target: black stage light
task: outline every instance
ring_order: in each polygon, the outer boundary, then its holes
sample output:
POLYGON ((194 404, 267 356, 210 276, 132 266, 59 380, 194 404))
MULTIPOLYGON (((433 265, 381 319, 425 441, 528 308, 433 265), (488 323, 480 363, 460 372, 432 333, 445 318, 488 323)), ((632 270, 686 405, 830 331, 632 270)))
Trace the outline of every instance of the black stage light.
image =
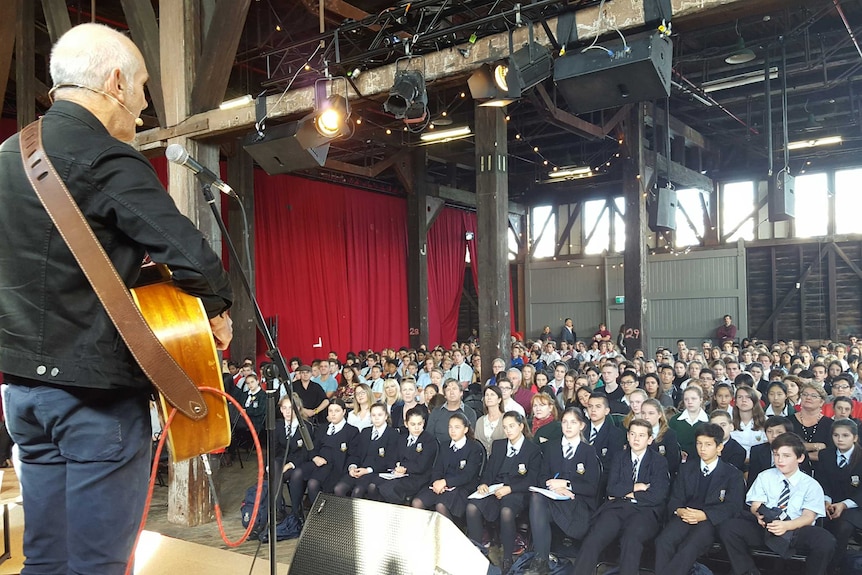
POLYGON ((545 47, 535 42, 531 42, 522 48, 512 53, 509 58, 480 68, 467 80, 473 99, 479 102, 480 106, 502 107, 518 99, 528 90, 551 76, 553 62, 550 51, 545 47))
POLYGON ((428 99, 424 76, 421 71, 414 68, 396 71, 394 83, 384 104, 384 110, 399 119, 404 120, 408 123, 424 121, 427 116, 427 109, 428 99))

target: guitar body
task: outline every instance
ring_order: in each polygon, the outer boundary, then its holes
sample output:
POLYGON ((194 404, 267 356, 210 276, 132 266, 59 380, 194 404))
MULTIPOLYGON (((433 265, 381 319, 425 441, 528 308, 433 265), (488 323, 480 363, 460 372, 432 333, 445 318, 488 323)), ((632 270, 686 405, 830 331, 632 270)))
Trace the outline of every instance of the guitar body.
MULTIPOLYGON (((167 351, 176 361, 197 387, 210 387, 223 390, 221 366, 207 316, 200 300, 175 287, 168 277, 159 281, 132 289, 132 296, 148 324, 167 351)), ((173 460, 177 462, 227 447, 232 439, 226 398, 207 392, 201 392, 209 412, 202 420, 194 421, 178 412, 168 431, 168 444, 173 460)), ((163 415, 166 420, 171 407, 160 393, 159 402, 163 415)))

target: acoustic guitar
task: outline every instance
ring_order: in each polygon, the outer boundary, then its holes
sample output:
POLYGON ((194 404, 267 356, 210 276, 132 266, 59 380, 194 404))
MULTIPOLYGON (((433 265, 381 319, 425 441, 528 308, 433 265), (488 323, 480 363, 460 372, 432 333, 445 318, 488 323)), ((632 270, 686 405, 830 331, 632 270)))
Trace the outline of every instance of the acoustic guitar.
MULTIPOLYGON (((135 288, 131 290, 133 298, 145 319, 161 343, 197 387, 210 387, 223 390, 222 371, 214 340, 203 304, 199 299, 182 291, 171 282, 169 269, 160 265, 149 264, 142 267, 141 278, 135 288)), ((201 392, 209 410, 207 416, 197 422, 178 412, 168 431, 168 445, 174 463, 227 447, 231 440, 231 430, 226 398, 210 392, 201 392)), ((159 404, 164 420, 168 417, 172 407, 160 393, 159 404)))

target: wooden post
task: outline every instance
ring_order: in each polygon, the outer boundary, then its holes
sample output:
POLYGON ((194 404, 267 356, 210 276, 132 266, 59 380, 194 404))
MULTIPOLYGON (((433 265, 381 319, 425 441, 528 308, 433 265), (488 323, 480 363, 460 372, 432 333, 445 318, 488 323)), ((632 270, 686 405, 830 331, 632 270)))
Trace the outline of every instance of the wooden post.
MULTIPOLYGON (((227 164, 228 181, 240 197, 248 219, 248 238, 244 237, 244 222, 239 204, 234 200, 229 201, 228 223, 230 235, 242 263, 242 268, 254 292, 255 286, 255 248, 253 160, 237 142, 233 153, 229 156, 227 164), (248 241, 251 261, 246 261, 246 254, 243 244, 248 241)), ((230 347, 231 357, 236 359, 248 356, 256 357, 257 333, 252 303, 241 288, 240 270, 235 262, 231 261, 229 271, 232 285, 236 288, 234 292, 234 302, 230 312, 233 323, 234 336, 230 347)))
POLYGON ((408 316, 409 340, 411 348, 417 348, 423 343, 428 344, 428 278, 427 255, 428 208, 427 200, 429 187, 426 174, 427 162, 427 148, 420 147, 412 150, 410 158, 412 169, 412 185, 408 190, 407 205, 408 255, 407 265, 408 287, 408 316))
POLYGON ((36 79, 34 74, 35 54, 35 3, 31 0, 17 0, 18 14, 16 32, 15 50, 16 72, 16 104, 18 128, 21 129, 36 119, 35 98, 36 79))
POLYGON ((624 289, 625 295, 624 311, 626 331, 630 341, 638 341, 648 358, 651 354, 646 348, 648 341, 646 336, 645 313, 646 301, 645 297, 647 266, 647 246, 646 239, 648 235, 645 187, 643 143, 644 129, 644 105, 636 105, 623 122, 623 136, 626 158, 623 170, 623 187, 626 210, 625 215, 624 289))
POLYGON ((475 140, 477 212, 477 237, 479 320, 479 334, 481 347, 482 365, 490 366, 495 357, 509 358, 510 354, 510 325, 508 243, 508 156, 506 123, 501 108, 475 106, 476 135, 475 140))

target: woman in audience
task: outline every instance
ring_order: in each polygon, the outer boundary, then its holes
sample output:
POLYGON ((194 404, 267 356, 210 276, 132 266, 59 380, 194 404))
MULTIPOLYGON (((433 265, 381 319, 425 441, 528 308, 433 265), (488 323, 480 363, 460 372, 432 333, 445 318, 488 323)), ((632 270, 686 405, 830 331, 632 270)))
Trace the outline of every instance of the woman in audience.
POLYGON ((289 482, 289 489, 294 509, 300 509, 303 494, 307 488, 309 502, 313 503, 320 491, 330 493, 347 469, 348 461, 356 457, 359 449, 359 431, 346 420, 346 407, 343 401, 332 398, 327 411, 327 425, 319 425, 316 431, 314 440, 315 448, 309 455, 310 460, 301 464, 292 472, 289 482))
POLYGON ((834 420, 823 415, 822 411, 827 395, 824 389, 820 384, 813 382, 808 382, 800 385, 800 395, 801 401, 800 410, 790 417, 794 430, 803 440, 807 453, 812 461, 818 461, 820 451, 832 446, 831 427, 834 420))
POLYGON ((415 380, 411 377, 405 377, 400 384, 401 396, 402 404, 399 410, 393 409, 392 423, 393 427, 397 428, 402 434, 407 431, 406 424, 406 415, 409 410, 415 407, 425 411, 427 419, 428 412, 427 407, 419 403, 417 399, 418 392, 415 380))
POLYGON ((767 388, 767 396, 768 404, 764 412, 765 416, 781 415, 787 417, 795 413, 793 406, 787 401, 787 388, 781 381, 771 381, 767 388))
POLYGON ((359 431, 371 426, 370 408, 374 404, 373 393, 368 385, 363 383, 356 385, 354 393, 354 401, 352 410, 347 417, 347 421, 359 431))
POLYGON ((674 378, 673 383, 675 388, 679 389, 681 388, 681 384, 689 379, 688 368, 685 361, 680 360, 675 361, 673 366, 674 370, 674 378))
POLYGON ((590 519, 596 508, 598 487, 601 473, 601 468, 594 448, 584 441, 582 434, 587 421, 577 406, 565 409, 562 418, 562 437, 560 442, 547 445, 539 477, 540 486, 566 498, 562 500, 552 500, 540 493, 532 493, 530 503, 530 521, 533 543, 536 556, 531 568, 538 573, 547 573, 551 541, 551 523, 557 524, 567 537, 577 540, 582 540, 590 526, 590 519))
POLYGON ((502 556, 501 568, 505 574, 511 567, 516 531, 516 518, 526 508, 529 498, 529 487, 536 484, 541 464, 541 449, 529 439, 524 416, 517 412, 509 411, 503 415, 503 425, 506 438, 493 443, 491 456, 486 464, 476 493, 484 498, 468 500, 466 511, 468 536, 475 541, 481 541, 484 523, 499 521, 502 556))
MULTIPOLYGON (((295 404, 298 412, 302 413, 303 406, 300 398, 294 393, 292 402, 290 396, 286 395, 279 400, 279 408, 284 421, 284 427, 276 431, 275 459, 282 467, 282 483, 288 483, 294 470, 308 460, 308 451, 298 430, 300 421, 294 416, 293 405, 295 404)), ((293 513, 300 517, 301 504, 303 493, 299 493, 297 498, 291 500, 293 513)))
POLYGON ((357 498, 364 497, 367 491, 372 498, 376 498, 376 490, 369 489, 379 473, 394 469, 399 440, 398 431, 389 425, 389 417, 385 406, 376 402, 371 408, 372 427, 361 430, 358 441, 358 449, 351 458, 346 472, 334 487, 334 494, 341 497, 350 496, 357 498))
POLYGON ((561 425, 557 417, 558 413, 556 400, 548 394, 543 392, 533 396, 531 400, 532 407, 531 418, 531 430, 534 442, 541 445, 547 442, 559 441, 562 436, 562 432, 561 425))
POLYGON ((438 451, 438 444, 433 435, 425 430, 427 411, 420 405, 406 411, 406 432, 401 436, 396 453, 396 462, 393 472, 404 476, 387 480, 379 476, 373 483, 381 500, 394 504, 403 504, 407 498, 411 498, 430 483, 432 470, 438 451))
POLYGON ((821 451, 819 460, 815 464, 815 477, 824 489, 827 519, 824 527, 834 535, 836 542, 835 550, 829 572, 839 573, 843 567, 848 543, 850 539, 862 523, 862 511, 857 504, 862 498, 862 483, 858 480, 862 474, 862 448, 858 441, 858 424, 848 419, 836 419, 831 425, 832 442, 834 446, 821 451))
POLYGON ((335 393, 335 397, 345 402, 345 404, 352 406, 356 387, 361 381, 359 370, 354 366, 349 366, 345 365, 342 370, 342 375, 341 380, 335 393))
POLYGON ((506 438, 503 432, 502 421, 503 412, 502 408, 503 402, 503 395, 498 386, 486 386, 483 396, 484 415, 478 419, 476 424, 475 439, 479 441, 485 448, 487 454, 490 454, 491 446, 493 441, 506 438))
POLYGON ((688 455, 696 456, 695 443, 695 428, 704 423, 708 423, 708 414, 702 409, 703 393, 698 379, 691 379, 683 394, 683 402, 684 408, 682 412, 670 419, 668 426, 675 431, 682 454, 683 459, 687 459, 688 455))
POLYGON ((748 458, 752 446, 766 441, 766 437, 764 432, 765 418, 758 394, 751 386, 743 385, 737 388, 735 396, 735 403, 732 415, 733 419, 734 429, 731 433, 731 437, 737 441, 746 451, 746 458, 748 458))
POLYGON ((645 374, 643 381, 643 388, 646 392, 649 399, 654 399, 658 401, 663 408, 668 407, 672 407, 673 401, 671 397, 662 391, 661 384, 658 376, 655 372, 645 374))
POLYGON ((538 392, 536 381, 536 368, 527 362, 522 369, 522 380, 521 387, 533 393, 538 392))
POLYGON ((657 399, 647 399, 641 407, 642 418, 649 422, 653 429, 653 440, 651 447, 666 458, 671 479, 675 476, 679 468, 681 460, 681 455, 676 433, 668 427, 663 406, 657 399))
POLYGON ((424 405, 429 406, 429 412, 431 411, 430 406, 431 401, 433 397, 439 394, 439 389, 437 384, 432 383, 428 383, 422 390, 422 396, 424 405))
POLYGON ((450 439, 449 444, 440 446, 431 477, 431 482, 427 489, 420 489, 410 505, 415 508, 435 510, 442 515, 449 518, 464 516, 468 496, 475 490, 479 480, 479 473, 486 460, 484 449, 473 437, 467 417, 461 411, 452 413, 449 419, 448 431, 450 439))
POLYGON ((381 401, 386 407, 388 415, 392 416, 393 412, 393 409, 399 408, 403 403, 401 398, 400 385, 397 379, 388 379, 384 381, 383 396, 381 401))

